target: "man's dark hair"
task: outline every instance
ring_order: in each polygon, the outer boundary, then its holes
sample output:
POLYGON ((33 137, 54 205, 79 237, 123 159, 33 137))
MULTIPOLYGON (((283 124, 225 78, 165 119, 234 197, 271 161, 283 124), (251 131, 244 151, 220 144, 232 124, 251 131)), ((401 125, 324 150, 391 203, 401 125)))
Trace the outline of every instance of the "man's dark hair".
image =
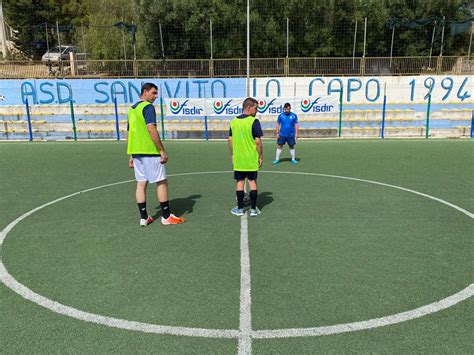
POLYGON ((258 105, 258 101, 256 99, 252 98, 249 97, 244 100, 242 106, 244 111, 247 108, 252 107, 256 105, 258 105))
POLYGON ((155 84, 151 83, 146 83, 142 85, 141 89, 141 93, 142 95, 145 91, 149 91, 153 88, 156 88, 154 89, 158 90, 157 86, 155 84))
POLYGON ((285 103, 284 106, 284 108, 291 108, 291 104, 289 103, 285 103))

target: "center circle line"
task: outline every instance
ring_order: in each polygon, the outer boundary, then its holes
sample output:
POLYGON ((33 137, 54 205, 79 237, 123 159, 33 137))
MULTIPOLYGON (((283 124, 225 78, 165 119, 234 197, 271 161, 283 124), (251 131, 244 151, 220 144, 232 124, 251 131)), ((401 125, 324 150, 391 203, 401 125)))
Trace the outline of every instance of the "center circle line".
MULTIPOLYGON (((234 329, 212 329, 172 326, 167 326, 127 320, 95 314, 79 310, 49 299, 36 293, 16 280, 8 271, 2 261, 2 249, 3 243, 9 232, 20 222, 27 217, 40 210, 55 203, 62 201, 80 194, 135 181, 136 180, 127 180, 87 189, 67 195, 44 204, 25 213, 6 226, 0 233, 0 280, 7 287, 24 298, 42 307, 57 313, 88 322, 104 325, 109 327, 149 333, 211 338, 232 338, 239 339, 241 331, 234 329)), ((250 330, 251 338, 260 339, 327 335, 369 329, 394 324, 421 317, 450 307, 474 295, 474 284, 470 284, 463 289, 439 301, 408 311, 373 319, 349 323, 307 328, 297 328, 266 330, 250 330)), ((284 171, 260 171, 261 173, 286 174, 317 176, 357 181, 393 188, 425 197, 441 203, 455 209, 473 219, 474 214, 460 207, 439 198, 413 190, 397 186, 370 180, 326 174, 284 171)), ((169 177, 178 176, 231 173, 233 171, 204 171, 202 172, 194 172, 170 174, 169 177)))

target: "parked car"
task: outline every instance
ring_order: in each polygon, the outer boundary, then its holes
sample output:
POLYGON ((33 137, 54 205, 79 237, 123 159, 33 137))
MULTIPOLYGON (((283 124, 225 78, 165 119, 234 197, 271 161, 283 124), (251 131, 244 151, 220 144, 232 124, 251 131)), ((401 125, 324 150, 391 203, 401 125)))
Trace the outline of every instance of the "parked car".
POLYGON ((70 54, 68 53, 76 53, 77 60, 78 59, 84 59, 85 55, 85 53, 77 53, 77 48, 74 46, 61 46, 61 49, 59 46, 55 46, 57 47, 52 48, 43 55, 41 60, 44 62, 58 62, 61 60, 69 60, 70 58, 70 54))

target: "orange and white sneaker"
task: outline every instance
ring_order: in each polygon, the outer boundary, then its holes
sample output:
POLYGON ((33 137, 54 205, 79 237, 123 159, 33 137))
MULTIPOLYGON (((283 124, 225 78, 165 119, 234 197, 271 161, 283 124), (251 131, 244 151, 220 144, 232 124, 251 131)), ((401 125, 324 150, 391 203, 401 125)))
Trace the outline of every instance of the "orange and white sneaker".
POLYGON ((141 227, 145 227, 152 223, 154 220, 154 218, 150 216, 149 215, 147 219, 140 219, 140 225, 141 227))
POLYGON ((164 225, 173 225, 180 224, 185 222, 185 219, 183 218, 177 217, 173 214, 169 214, 171 215, 166 219, 162 217, 161 219, 161 223, 164 225))

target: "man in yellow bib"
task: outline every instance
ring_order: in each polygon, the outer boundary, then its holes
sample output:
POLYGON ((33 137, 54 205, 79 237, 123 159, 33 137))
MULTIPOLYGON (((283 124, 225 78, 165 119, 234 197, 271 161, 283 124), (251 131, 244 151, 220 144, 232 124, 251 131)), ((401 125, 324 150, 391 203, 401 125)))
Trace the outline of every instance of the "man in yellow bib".
POLYGON ((233 119, 230 124, 228 143, 233 162, 234 178, 236 182, 237 207, 232 209, 231 213, 238 216, 244 216, 244 195, 245 179, 249 180, 250 194, 250 216, 254 217, 258 215, 259 211, 257 207, 257 173, 263 162, 263 149, 261 137, 263 136, 263 132, 259 120, 255 118, 257 112, 258 102, 253 98, 248 98, 244 100, 242 114, 233 119))
POLYGON ((185 220, 174 215, 170 212, 166 171, 164 164, 169 160, 160 138, 156 126, 156 113, 152 104, 157 97, 158 92, 156 84, 147 83, 142 86, 141 91, 140 101, 134 104, 128 112, 128 129, 127 154, 130 155, 129 167, 134 169, 137 184, 136 189, 136 200, 140 213, 140 226, 145 227, 154 221, 153 217, 148 215, 146 207, 146 190, 149 183, 156 183, 157 189, 157 196, 161 206, 162 214, 161 223, 164 225, 171 225, 183 223, 185 220))

